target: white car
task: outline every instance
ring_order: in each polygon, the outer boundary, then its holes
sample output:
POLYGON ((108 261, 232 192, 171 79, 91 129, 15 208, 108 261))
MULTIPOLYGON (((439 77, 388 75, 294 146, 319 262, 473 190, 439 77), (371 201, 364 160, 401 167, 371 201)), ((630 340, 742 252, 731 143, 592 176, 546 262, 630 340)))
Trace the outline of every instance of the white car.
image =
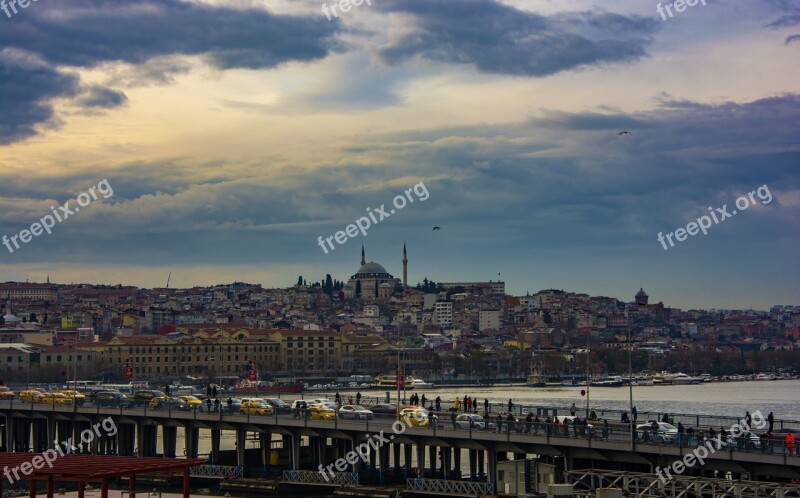
POLYGON ((352 419, 365 420, 369 420, 373 419, 373 412, 359 405, 343 405, 339 410, 339 417, 343 419, 348 418, 352 419))
POLYGON ((475 414, 460 414, 456 419, 455 423, 458 429, 464 429, 493 430, 497 430, 497 424, 493 422, 487 422, 482 416, 475 414))
POLYGON ((651 422, 645 424, 641 424, 636 427, 636 431, 637 437, 641 440, 663 444, 671 444, 677 442, 678 430, 676 427, 671 424, 664 422, 657 422, 657 429, 654 429, 651 422))

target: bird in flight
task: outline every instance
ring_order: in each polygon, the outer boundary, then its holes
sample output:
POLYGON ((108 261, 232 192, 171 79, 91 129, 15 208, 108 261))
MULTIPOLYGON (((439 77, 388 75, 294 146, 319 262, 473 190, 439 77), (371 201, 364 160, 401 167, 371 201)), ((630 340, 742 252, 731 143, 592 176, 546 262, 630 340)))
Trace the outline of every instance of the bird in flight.
POLYGON ((622 131, 618 133, 618 136, 627 135, 632 135, 633 134, 629 131, 622 131))
POLYGON ((433 231, 442 229, 438 226, 434 226, 432 230, 433 231))

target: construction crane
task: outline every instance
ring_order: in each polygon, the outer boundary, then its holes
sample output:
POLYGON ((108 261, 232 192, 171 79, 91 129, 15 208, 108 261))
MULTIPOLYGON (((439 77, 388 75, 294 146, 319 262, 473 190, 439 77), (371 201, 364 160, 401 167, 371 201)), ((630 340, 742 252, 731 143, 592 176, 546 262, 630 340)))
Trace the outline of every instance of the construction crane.
POLYGON ((167 290, 169 288, 169 284, 171 276, 171 271, 168 276, 167 283, 166 282, 166 286, 167 290))

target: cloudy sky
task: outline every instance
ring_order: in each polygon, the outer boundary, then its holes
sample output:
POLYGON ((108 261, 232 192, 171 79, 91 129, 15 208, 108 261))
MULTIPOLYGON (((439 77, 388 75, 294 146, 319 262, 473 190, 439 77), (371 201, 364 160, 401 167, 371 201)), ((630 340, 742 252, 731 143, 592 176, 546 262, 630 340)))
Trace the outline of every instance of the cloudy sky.
POLYGON ((554 288, 627 299, 643 286, 653 301, 684 308, 766 308, 773 304, 800 304, 800 2, 793 0, 708 0, 664 20, 650 0, 372 0, 328 20, 319 0, 69 0, 41 0, 0 18, 0 236, 13 237, 67 201, 73 211, 78 195, 105 180, 114 190, 18 248, 0 246, 0 279, 164 286, 171 271, 171 287, 243 281, 286 287, 298 279, 347 278, 357 270, 362 242, 370 259, 400 277, 403 242, 408 243, 410 284, 427 277, 439 281, 504 279, 511 294, 554 288), (378 223, 326 254, 318 243, 364 215, 421 182, 428 193, 378 223), (667 249, 656 239, 722 207, 738 213, 667 249))

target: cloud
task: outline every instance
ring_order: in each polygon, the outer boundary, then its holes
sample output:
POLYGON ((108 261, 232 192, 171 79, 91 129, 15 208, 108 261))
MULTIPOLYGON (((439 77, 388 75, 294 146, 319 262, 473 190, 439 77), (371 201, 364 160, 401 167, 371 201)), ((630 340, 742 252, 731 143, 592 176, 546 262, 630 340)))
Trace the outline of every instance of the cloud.
MULTIPOLYGON (((179 64, 165 65, 162 59, 177 56, 201 56, 211 65, 222 70, 235 68, 270 69, 291 62, 309 62, 322 59, 338 46, 333 38, 339 23, 331 23, 319 16, 275 15, 263 9, 236 9, 172 0, 72 0, 68 2, 40 3, 5 22, 0 34, 0 71, 3 75, 3 98, 11 101, 11 109, 4 105, 1 143, 9 143, 36 134, 35 126, 53 118, 52 98, 76 96, 78 79, 67 68, 90 68, 109 63, 144 64, 155 57, 161 61, 150 73, 141 70, 137 76, 125 78, 129 83, 150 77, 163 82, 173 73, 185 69, 179 64), (18 53, 32 54, 38 63, 19 71, 18 53)), ((123 103, 123 95, 113 90, 95 90, 78 105, 105 106, 123 103)))
POLYGON ((514 8, 492 0, 385 0, 375 6, 386 12, 409 15, 411 19, 411 26, 406 33, 379 49, 379 54, 387 64, 398 64, 414 57, 422 57, 433 61, 473 65, 479 72, 488 73, 539 77, 588 66, 634 61, 644 57, 658 24, 655 20, 639 16, 627 16, 603 12, 582 12, 544 16, 514 8))
POLYGON ((97 108, 113 108, 123 106, 128 100, 126 95, 122 92, 97 85, 93 85, 85 89, 82 95, 75 100, 76 104, 82 107, 97 108))

